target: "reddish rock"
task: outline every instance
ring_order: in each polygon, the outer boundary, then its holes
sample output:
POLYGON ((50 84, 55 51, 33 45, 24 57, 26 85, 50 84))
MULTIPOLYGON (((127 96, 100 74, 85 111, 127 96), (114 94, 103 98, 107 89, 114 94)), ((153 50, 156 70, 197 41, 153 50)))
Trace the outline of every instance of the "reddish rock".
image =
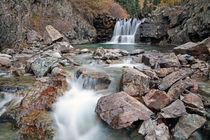
POLYGON ((149 77, 143 73, 135 69, 126 69, 124 74, 122 76, 121 80, 121 84, 120 89, 124 91, 130 95, 133 96, 141 96, 148 92, 149 90, 150 77, 149 77))
POLYGON ((207 39, 199 43, 197 43, 189 42, 174 48, 174 52, 178 54, 178 53, 183 54, 189 54, 195 56, 197 56, 201 54, 209 54, 208 47, 207 47, 210 43, 210 38, 207 38, 207 39))
POLYGON ((161 112, 160 115, 164 118, 177 118, 187 114, 185 107, 183 102, 179 100, 177 100, 168 106, 162 109, 161 108, 161 112))
POLYGON ((133 122, 140 120, 148 120, 152 114, 154 113, 147 108, 147 107, 137 100, 126 93, 124 92, 121 92, 113 94, 100 98, 97 104, 96 111, 100 118, 110 125, 112 127, 115 129, 118 129, 125 128, 132 125, 133 122))
POLYGON ((189 88, 194 86, 193 85, 191 78, 190 80, 190 78, 186 78, 186 79, 178 81, 178 82, 173 85, 172 85, 167 94, 169 95, 167 96, 170 96, 171 101, 173 101, 179 98, 179 97, 183 92, 184 90, 189 88))
POLYGON ((159 79, 157 75, 153 70, 149 69, 141 69, 137 67, 134 67, 134 69, 137 69, 139 71, 144 73, 144 74, 148 76, 152 79, 159 79))
POLYGON ((156 74, 161 78, 162 78, 175 71, 178 71, 180 69, 178 68, 161 68, 157 70, 156 69, 156 74))
POLYGON ((180 67, 180 63, 178 57, 173 53, 169 53, 171 54, 165 55, 161 58, 160 57, 159 64, 162 69, 163 68, 178 67, 180 67))
POLYGON ((163 108, 167 105, 168 105, 168 104, 170 100, 169 96, 163 91, 158 90, 154 89, 151 89, 153 90, 149 90, 151 91, 143 97, 145 104, 149 107, 153 109, 159 110, 163 108))
POLYGON ((191 70, 187 69, 186 70, 182 69, 181 70, 174 72, 170 74, 164 78, 163 79, 160 85, 159 84, 159 89, 161 90, 165 90, 167 89, 176 82, 181 79, 182 79, 186 78, 190 73, 191 75, 191 70))
POLYGON ((205 118, 195 114, 187 114, 189 115, 182 116, 179 120, 179 121, 176 125, 174 129, 174 134, 173 136, 177 139, 188 139, 192 133, 198 129, 202 126, 203 126, 206 121, 206 119, 205 118))
POLYGON ((195 94, 191 93, 187 94, 184 94, 184 99, 182 100, 184 103, 193 107, 197 107, 198 108, 203 109, 204 107, 203 103, 200 97, 195 94))

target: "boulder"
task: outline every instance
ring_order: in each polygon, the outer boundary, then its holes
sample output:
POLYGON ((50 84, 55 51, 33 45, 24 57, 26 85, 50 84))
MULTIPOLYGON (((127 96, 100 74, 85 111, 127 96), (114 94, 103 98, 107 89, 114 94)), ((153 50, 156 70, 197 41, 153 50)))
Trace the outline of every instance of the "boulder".
POLYGON ((164 118, 177 118, 187 114, 184 104, 181 100, 177 100, 168 106, 162 109, 161 108, 161 112, 160 115, 164 118))
POLYGON ((162 78, 167 76, 169 74, 175 71, 178 71, 179 69, 180 68, 175 68, 171 67, 173 68, 162 68, 158 69, 155 71, 158 76, 158 77, 162 78))
POLYGON ((192 133, 198 129, 203 126, 206 121, 206 119, 205 118, 195 114, 187 114, 189 115, 182 116, 179 120, 174 129, 174 135, 173 133, 174 138, 179 139, 188 139, 192 133))
POLYGON ((178 57, 173 53, 169 53, 171 54, 163 55, 164 56, 160 58, 159 63, 160 67, 163 68, 178 67, 180 67, 180 63, 178 57))
POLYGON ((140 120, 146 120, 150 119, 150 116, 153 115, 153 112, 148 109, 147 107, 137 100, 126 93, 124 92, 120 92, 118 93, 112 94, 107 96, 101 97, 98 102, 95 110, 102 120, 103 120, 112 127, 112 128, 117 129, 125 128, 131 126, 133 122, 140 120))
POLYGON ((109 86, 111 82, 110 76, 103 72, 93 72, 89 71, 86 69, 79 69, 76 74, 77 77, 79 78, 81 75, 83 80, 84 78, 83 88, 87 89, 91 89, 98 90, 107 89, 109 86))
POLYGON ((184 96, 184 97, 182 101, 186 104, 190 106, 196 107, 197 108, 204 109, 204 107, 203 103, 201 99, 198 95, 191 93, 187 94, 182 95, 184 96))
POLYGON ((31 69, 36 76, 39 77, 45 76, 50 70, 52 65, 55 63, 56 63, 57 59, 52 57, 47 57, 45 58, 37 58, 31 65, 31 69))
POLYGON ((209 53, 208 49, 207 44, 209 47, 210 41, 209 42, 210 38, 207 39, 199 43, 197 43, 189 42, 174 48, 174 52, 177 54, 187 54, 195 56, 197 56, 201 54, 209 54, 209 53))
POLYGON ((150 77, 149 77, 143 73, 135 69, 126 69, 122 76, 121 80, 120 89, 121 90, 126 92, 127 93, 132 96, 141 96, 148 92, 149 90, 150 77))
POLYGON ((51 44, 55 42, 63 39, 63 35, 52 26, 51 25, 47 25, 46 28, 46 32, 44 38, 45 43, 47 44, 51 44))
POLYGON ((163 91, 158 90, 154 89, 153 89, 143 97, 145 104, 150 108, 157 110, 159 110, 163 108, 167 105, 169 104, 170 99, 168 95, 163 91))
POLYGON ((11 61, 10 58, 6 57, 0 57, 0 65, 7 66, 7 67, 11 65, 11 61))
POLYGON ((181 79, 182 79, 186 78, 190 73, 191 75, 191 70, 187 69, 181 69, 181 70, 174 72, 170 74, 163 78, 163 79, 160 85, 159 84, 159 89, 161 90, 165 90, 167 89, 176 82, 181 79))
POLYGON ((171 87, 168 92, 169 93, 167 93, 171 100, 172 101, 173 101, 179 98, 180 95, 187 89, 191 87, 193 87, 193 83, 191 79, 189 78, 187 78, 183 80, 180 80, 173 85, 171 87))

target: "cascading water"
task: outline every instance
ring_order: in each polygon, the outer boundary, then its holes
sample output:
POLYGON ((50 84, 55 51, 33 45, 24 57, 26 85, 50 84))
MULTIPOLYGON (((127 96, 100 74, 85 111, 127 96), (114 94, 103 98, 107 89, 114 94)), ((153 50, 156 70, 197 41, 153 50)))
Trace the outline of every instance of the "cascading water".
POLYGON ((119 44, 117 43, 126 44, 134 44, 135 42, 135 36, 138 28, 141 23, 144 22, 144 19, 140 20, 135 18, 131 18, 129 19, 122 19, 118 21, 117 22, 115 26, 113 36, 110 42, 107 43, 112 44, 119 44))

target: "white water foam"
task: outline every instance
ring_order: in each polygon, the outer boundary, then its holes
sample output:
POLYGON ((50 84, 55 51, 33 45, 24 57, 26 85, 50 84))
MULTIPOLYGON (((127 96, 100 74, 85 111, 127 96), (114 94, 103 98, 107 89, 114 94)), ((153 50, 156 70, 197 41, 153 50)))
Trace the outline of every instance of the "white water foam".
POLYGON ((113 36, 110 42, 106 43, 109 44, 134 44, 135 42, 135 36, 138 28, 141 23, 144 22, 144 19, 140 20, 135 18, 132 18, 128 19, 122 19, 118 21, 117 22, 115 26, 113 36))

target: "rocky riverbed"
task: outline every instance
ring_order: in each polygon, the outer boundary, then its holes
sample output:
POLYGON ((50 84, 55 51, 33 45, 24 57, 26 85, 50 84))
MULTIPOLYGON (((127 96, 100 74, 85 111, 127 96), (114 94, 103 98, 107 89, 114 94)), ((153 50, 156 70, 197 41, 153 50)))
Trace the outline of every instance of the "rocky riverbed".
POLYGON ((126 139, 142 139, 143 137, 147 140, 156 139, 160 140, 175 139, 199 139, 200 134, 204 140, 209 138, 209 106, 210 108, 209 99, 209 80, 210 76, 209 67, 209 56, 210 38, 198 43, 189 43, 179 46, 168 52, 163 52, 155 50, 139 49, 130 50, 128 49, 105 49, 101 47, 95 49, 79 48, 74 47, 63 39, 63 35, 52 26, 46 26, 46 37, 42 38, 38 33, 32 31, 27 35, 28 45, 17 44, 15 48, 8 48, 3 50, 0 54, 0 124, 12 123, 12 127, 16 128, 14 134, 21 139, 61 139, 63 138, 82 139, 100 138, 105 140, 112 139, 121 140, 122 136, 126 139), (82 137, 90 128, 93 128, 91 132, 82 137), (83 122, 86 115, 90 123, 83 122), (76 120, 75 124, 72 124, 71 120, 76 120), (107 133, 102 131, 108 128, 107 133), (68 123, 71 128, 66 127, 68 123), (80 115, 79 111, 84 112, 80 115), (87 109, 85 112, 83 108, 87 109))

